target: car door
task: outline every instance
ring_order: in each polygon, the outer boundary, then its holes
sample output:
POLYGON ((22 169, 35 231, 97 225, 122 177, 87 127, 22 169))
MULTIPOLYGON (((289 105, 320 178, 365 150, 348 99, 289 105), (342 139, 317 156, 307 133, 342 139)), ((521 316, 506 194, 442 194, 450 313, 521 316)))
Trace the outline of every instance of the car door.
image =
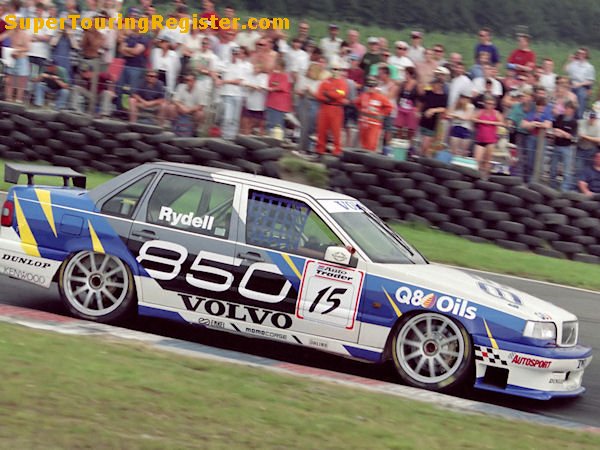
POLYGON ((236 271, 240 261, 235 258, 235 241, 238 220, 235 205, 239 204, 240 190, 236 183, 213 174, 207 176, 164 171, 137 214, 131 230, 128 246, 148 275, 141 277, 140 305, 147 308, 164 309, 177 312, 189 322, 208 324, 199 317, 224 315, 227 308, 223 301, 235 298, 235 278, 239 276, 236 271))
POLYGON ((365 272, 352 267, 339 265, 324 260, 325 250, 332 246, 344 246, 344 242, 328 223, 328 217, 310 197, 292 193, 275 191, 247 185, 243 189, 243 199, 240 214, 244 219, 239 231, 236 256, 245 260, 248 267, 238 288, 241 295, 240 301, 274 312, 276 320, 266 320, 261 324, 268 327, 353 342, 358 342, 359 324, 356 319, 365 272))

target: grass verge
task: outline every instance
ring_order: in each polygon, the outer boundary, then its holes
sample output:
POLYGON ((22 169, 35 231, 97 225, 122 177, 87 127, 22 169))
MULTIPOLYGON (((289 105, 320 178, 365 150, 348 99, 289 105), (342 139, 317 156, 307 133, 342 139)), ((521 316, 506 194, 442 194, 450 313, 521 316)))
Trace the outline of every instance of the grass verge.
MULTIPOLYGON (((87 188, 92 189, 114 177, 113 175, 94 171, 86 172, 87 178, 87 188)), ((62 186, 63 182, 62 178, 54 177, 35 177, 35 183, 37 184, 51 186, 62 186)), ((0 191, 6 191, 14 185, 4 181, 4 170, 6 161, 1 159, 0 160, 0 173, 2 177, 0 181, 0 191)), ((49 163, 37 162, 7 161, 10 162, 21 164, 44 165, 49 165, 49 163)), ((19 181, 21 184, 26 183, 26 176, 21 176, 19 181)))
POLYGON ((463 449, 600 448, 600 436, 496 419, 477 415, 467 416, 417 402, 249 368, 157 352, 135 344, 99 341, 89 337, 64 336, 0 323, 0 378, 0 448, 146 448, 262 448, 396 448, 463 449))
POLYGON ((404 225, 395 224, 391 226, 429 259, 436 262, 514 275, 594 290, 600 290, 600 265, 590 264, 546 257, 527 252, 518 252, 504 249, 492 244, 485 244, 473 243, 465 239, 420 225, 404 225))

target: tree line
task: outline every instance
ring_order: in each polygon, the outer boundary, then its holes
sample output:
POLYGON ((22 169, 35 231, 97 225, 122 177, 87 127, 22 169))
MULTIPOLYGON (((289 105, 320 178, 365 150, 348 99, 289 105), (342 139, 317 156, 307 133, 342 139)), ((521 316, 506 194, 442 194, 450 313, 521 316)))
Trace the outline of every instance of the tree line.
POLYGON ((459 32, 475 32, 481 27, 486 26, 491 28, 495 35, 511 36, 525 25, 525 31, 529 32, 535 40, 576 42, 600 48, 600 33, 596 33, 596 27, 600 20, 600 4, 595 0, 573 0, 569 2, 562 0, 439 0, 432 1, 414 0, 305 0, 298 1, 282 0, 232 0, 227 2, 239 9, 250 11, 263 11, 271 15, 309 18, 313 17, 326 20, 351 22, 362 25, 380 25, 386 27, 402 29, 418 27, 424 31, 459 32))

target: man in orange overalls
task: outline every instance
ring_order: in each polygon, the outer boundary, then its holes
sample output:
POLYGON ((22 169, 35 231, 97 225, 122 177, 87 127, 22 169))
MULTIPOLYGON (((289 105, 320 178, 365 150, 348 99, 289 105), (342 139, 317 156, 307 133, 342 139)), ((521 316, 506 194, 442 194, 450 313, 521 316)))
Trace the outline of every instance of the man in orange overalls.
POLYGON ((334 61, 330 68, 332 76, 321 83, 318 90, 316 97, 321 103, 317 121, 317 130, 318 138, 316 150, 319 155, 326 154, 328 132, 331 131, 335 147, 334 151, 334 155, 341 155, 341 132, 343 127, 344 113, 344 107, 348 102, 348 86, 347 81, 343 78, 343 74, 341 65, 338 61, 334 61))
POLYGON ((376 151, 380 142, 384 119, 392 112, 393 106, 388 97, 376 90, 379 81, 374 77, 368 77, 365 84, 368 89, 357 98, 356 103, 359 114, 359 123, 360 143, 362 148, 373 151, 376 151))

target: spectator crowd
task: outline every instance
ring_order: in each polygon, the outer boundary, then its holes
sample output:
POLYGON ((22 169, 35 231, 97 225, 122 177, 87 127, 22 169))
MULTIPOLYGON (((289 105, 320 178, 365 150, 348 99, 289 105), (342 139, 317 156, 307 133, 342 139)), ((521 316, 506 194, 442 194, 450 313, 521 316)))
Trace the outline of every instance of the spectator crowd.
MULTIPOLYGON (((99 29, 29 30, 7 30, 5 17, 67 17, 70 13, 92 18, 128 17, 135 18, 157 14, 151 0, 141 0, 138 6, 122 11, 120 0, 85 0, 84 4, 69 0, 58 5, 45 0, 7 0, 0 4, 0 39, 3 70, 4 100, 122 118, 129 121, 151 121, 189 136, 203 128, 231 140, 238 134, 283 134, 288 130, 300 156, 313 160, 326 153, 340 154, 346 146, 387 153, 400 142, 413 154, 430 157, 444 152, 454 158, 473 158, 484 177, 494 170, 499 155, 508 161, 511 173, 530 179, 534 174, 537 150, 549 152, 551 184, 563 190, 579 190, 589 195, 600 192, 600 121, 600 104, 591 97, 596 75, 587 48, 579 48, 560 69, 551 58, 540 58, 531 47, 531 36, 518 33, 516 47, 509 55, 501 55, 488 28, 480 29, 471 56, 448 51, 442 43, 427 43, 423 32, 413 31, 394 43, 377 36, 364 37, 356 30, 343 31, 335 24, 329 24, 327 37, 312 36, 309 21, 300 21, 295 29, 234 30, 230 29, 182 30, 99 29)), ((228 5, 218 11, 213 0, 203 0, 201 17, 235 17, 235 9, 228 5)), ((167 16, 182 19, 200 11, 192 11, 183 0, 174 0, 167 16)))

